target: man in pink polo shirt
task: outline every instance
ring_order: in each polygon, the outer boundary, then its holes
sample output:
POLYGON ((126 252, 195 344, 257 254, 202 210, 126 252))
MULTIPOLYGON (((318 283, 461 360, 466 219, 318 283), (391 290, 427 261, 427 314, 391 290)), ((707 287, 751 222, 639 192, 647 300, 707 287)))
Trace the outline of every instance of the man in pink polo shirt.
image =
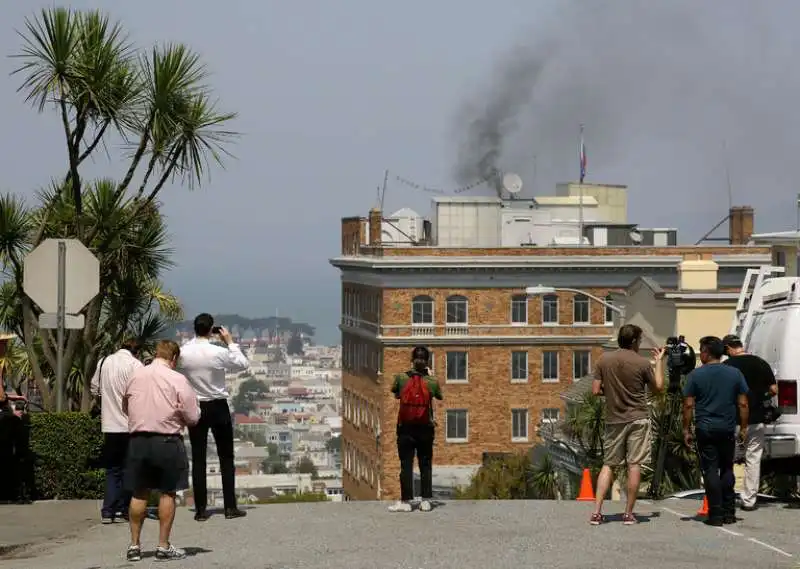
POLYGON ((197 423, 201 414, 197 396, 186 378, 174 370, 181 349, 174 341, 162 340, 157 346, 154 360, 150 364, 135 371, 128 383, 123 399, 123 411, 127 414, 130 437, 125 476, 126 489, 132 493, 129 511, 131 543, 127 551, 127 561, 141 561, 140 537, 150 490, 161 493, 158 510, 160 531, 155 559, 161 561, 185 558, 186 552, 170 544, 170 536, 175 514, 176 491, 188 488, 188 459, 181 432, 184 428, 197 423))

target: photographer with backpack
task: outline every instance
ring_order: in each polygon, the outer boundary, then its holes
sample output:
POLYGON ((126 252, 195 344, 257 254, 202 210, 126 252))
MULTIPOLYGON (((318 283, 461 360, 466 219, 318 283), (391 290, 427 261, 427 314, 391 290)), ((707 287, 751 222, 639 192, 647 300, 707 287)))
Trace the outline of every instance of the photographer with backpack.
POLYGON ((429 372, 430 352, 425 346, 416 346, 412 352, 413 369, 396 376, 391 390, 400 402, 397 425, 397 445, 401 468, 400 476, 401 500, 389 508, 392 512, 412 512, 412 501, 414 497, 413 470, 414 457, 416 453, 419 466, 421 483, 420 511, 430 511, 432 495, 432 460, 435 435, 435 424, 432 402, 433 398, 443 400, 441 389, 437 380, 429 372))

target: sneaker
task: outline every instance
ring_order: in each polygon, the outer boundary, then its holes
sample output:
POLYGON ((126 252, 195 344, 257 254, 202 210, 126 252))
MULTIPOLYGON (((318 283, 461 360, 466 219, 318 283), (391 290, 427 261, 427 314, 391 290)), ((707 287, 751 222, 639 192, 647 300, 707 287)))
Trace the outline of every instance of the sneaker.
POLYGON ((593 525, 599 525, 605 521, 603 515, 600 513, 593 513, 590 518, 590 524, 593 525))
POLYGON ((622 515, 622 521, 623 525, 633 525, 639 523, 637 518, 636 517, 633 513, 629 514, 626 513, 622 515))
POLYGON ((723 520, 721 519, 712 519, 711 518, 704 520, 703 524, 710 526, 716 527, 720 527, 723 526, 723 520))
POLYGON ((105 525, 112 524, 114 521, 113 516, 107 515, 102 515, 101 519, 101 523, 105 525))
POLYGON ((410 503, 402 501, 398 501, 393 505, 389 507, 389 512, 412 512, 412 507, 410 503))
POLYGON ((740 518, 738 518, 734 515, 727 515, 723 517, 723 524, 727 525, 736 524, 739 520, 740 522, 740 518))
POLYGON ((127 548, 126 558, 128 562, 134 562, 141 561, 142 558, 140 546, 136 545, 132 545, 127 548))
POLYGON ((419 507, 420 511, 427 512, 431 511, 432 507, 432 506, 429 500, 422 500, 419 507))
POLYGON ((174 545, 170 544, 168 548, 163 548, 159 546, 156 550, 155 557, 155 561, 164 561, 184 559, 187 555, 185 550, 177 548, 174 545))

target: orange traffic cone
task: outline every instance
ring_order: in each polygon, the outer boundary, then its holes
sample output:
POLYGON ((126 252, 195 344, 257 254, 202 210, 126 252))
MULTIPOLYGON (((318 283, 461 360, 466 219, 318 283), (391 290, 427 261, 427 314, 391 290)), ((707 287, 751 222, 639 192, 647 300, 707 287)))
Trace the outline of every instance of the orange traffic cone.
POLYGON ((576 501, 595 501, 595 495, 592 486, 591 474, 589 469, 585 468, 583 472, 580 491, 576 501))
POLYGON ((708 514, 708 500, 706 495, 704 495, 703 501, 701 507, 697 512, 697 516, 707 516, 708 514))

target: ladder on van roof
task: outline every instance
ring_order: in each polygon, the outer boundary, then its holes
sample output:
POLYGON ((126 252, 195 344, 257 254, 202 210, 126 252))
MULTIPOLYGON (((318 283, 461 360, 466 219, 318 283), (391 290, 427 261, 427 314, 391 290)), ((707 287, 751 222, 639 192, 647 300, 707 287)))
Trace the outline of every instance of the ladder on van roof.
POLYGON ((746 347, 752 324, 754 314, 763 307, 762 288, 764 281, 777 274, 783 274, 786 268, 768 265, 764 265, 756 269, 748 269, 742 286, 733 321, 729 333, 739 336, 746 347))

